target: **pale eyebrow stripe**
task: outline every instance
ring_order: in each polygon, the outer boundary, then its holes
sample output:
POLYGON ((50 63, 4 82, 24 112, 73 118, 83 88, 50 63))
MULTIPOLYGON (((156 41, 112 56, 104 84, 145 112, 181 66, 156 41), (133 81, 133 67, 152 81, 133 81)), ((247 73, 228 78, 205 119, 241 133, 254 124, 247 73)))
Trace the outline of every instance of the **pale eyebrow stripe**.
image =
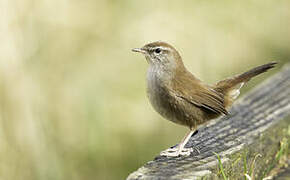
POLYGON ((158 48, 160 48, 162 50, 167 50, 168 52, 169 48, 162 46, 156 46, 158 47, 154 47, 150 48, 150 50, 154 50, 158 48))

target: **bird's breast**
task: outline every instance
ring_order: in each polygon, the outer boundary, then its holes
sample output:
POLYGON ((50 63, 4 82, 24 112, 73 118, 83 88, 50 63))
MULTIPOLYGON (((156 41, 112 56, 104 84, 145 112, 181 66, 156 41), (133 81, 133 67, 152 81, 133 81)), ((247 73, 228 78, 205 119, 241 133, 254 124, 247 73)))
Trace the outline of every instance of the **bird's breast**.
POLYGON ((178 103, 176 99, 170 92, 170 84, 171 82, 170 77, 169 79, 167 75, 162 74, 162 72, 158 72, 158 71, 153 69, 149 69, 147 75, 147 94, 150 101, 150 102, 155 110, 162 116, 168 120, 172 121, 176 123, 184 125, 185 124, 181 121, 181 119, 176 117, 177 113, 176 112, 177 105, 178 103))

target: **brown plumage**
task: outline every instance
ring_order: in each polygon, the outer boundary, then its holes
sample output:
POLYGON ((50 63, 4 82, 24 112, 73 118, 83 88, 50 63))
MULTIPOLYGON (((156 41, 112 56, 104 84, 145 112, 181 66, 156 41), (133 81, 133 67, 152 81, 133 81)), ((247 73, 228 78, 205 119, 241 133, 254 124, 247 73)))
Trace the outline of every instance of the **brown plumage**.
POLYGON ((276 63, 274 62, 259 66, 239 75, 223 80, 212 86, 206 84, 197 78, 186 69, 179 54, 174 47, 164 42, 154 42, 148 44, 141 48, 133 49, 133 51, 143 53, 148 61, 149 65, 147 76, 147 93, 150 101, 155 110, 165 118, 173 122, 186 126, 190 128, 190 132, 182 141, 179 145, 176 151, 171 152, 169 151, 162 152, 161 155, 171 156, 184 155, 190 154, 191 150, 184 151, 184 146, 192 134, 197 128, 197 126, 205 123, 212 119, 216 118, 222 115, 227 115, 228 113, 227 109, 231 106, 234 100, 239 94, 239 90, 245 82, 249 81, 253 77, 266 71, 271 68, 273 68, 276 63))
POLYGON ((235 76, 218 82, 214 87, 214 89, 218 92, 222 93, 224 95, 225 103, 225 107, 227 108, 232 105, 233 102, 235 98, 232 97, 231 94, 232 91, 238 88, 239 90, 243 84, 244 83, 248 82, 250 79, 262 73, 263 73, 272 68, 277 64, 276 62, 272 62, 254 68, 241 74, 235 76))

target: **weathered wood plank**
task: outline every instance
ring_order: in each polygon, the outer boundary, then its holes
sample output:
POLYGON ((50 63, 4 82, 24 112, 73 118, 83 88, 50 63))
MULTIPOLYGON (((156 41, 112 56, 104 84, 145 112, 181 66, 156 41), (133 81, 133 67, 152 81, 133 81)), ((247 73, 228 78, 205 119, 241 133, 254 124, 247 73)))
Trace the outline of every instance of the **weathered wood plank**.
POLYGON ((285 136, 284 129, 288 127, 290 123, 290 65, 284 67, 281 71, 261 84, 238 101, 235 104, 230 111, 230 115, 216 120, 204 127, 200 128, 198 133, 194 136, 192 136, 186 147, 195 147, 199 149, 200 153, 194 152, 189 157, 169 157, 171 158, 157 156, 154 160, 147 163, 136 171, 129 175, 128 180, 155 179, 161 180, 166 179, 197 179, 205 177, 208 179, 215 179, 219 176, 217 159, 213 152, 218 153, 221 157, 222 162, 228 176, 232 179, 239 179, 244 178, 245 169, 244 166, 250 167, 252 161, 257 154, 263 155, 261 159, 257 158, 255 165, 255 176, 260 177, 267 171, 267 165, 273 161, 276 152, 278 151, 281 138, 285 136))

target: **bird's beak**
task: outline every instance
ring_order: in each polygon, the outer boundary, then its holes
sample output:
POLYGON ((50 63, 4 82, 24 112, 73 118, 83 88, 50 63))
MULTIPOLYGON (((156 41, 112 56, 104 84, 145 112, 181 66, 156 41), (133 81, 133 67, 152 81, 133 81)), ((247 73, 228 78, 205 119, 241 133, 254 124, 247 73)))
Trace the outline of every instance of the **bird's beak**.
POLYGON ((132 49, 133 52, 137 52, 145 54, 146 52, 144 49, 140 48, 136 48, 132 49))

